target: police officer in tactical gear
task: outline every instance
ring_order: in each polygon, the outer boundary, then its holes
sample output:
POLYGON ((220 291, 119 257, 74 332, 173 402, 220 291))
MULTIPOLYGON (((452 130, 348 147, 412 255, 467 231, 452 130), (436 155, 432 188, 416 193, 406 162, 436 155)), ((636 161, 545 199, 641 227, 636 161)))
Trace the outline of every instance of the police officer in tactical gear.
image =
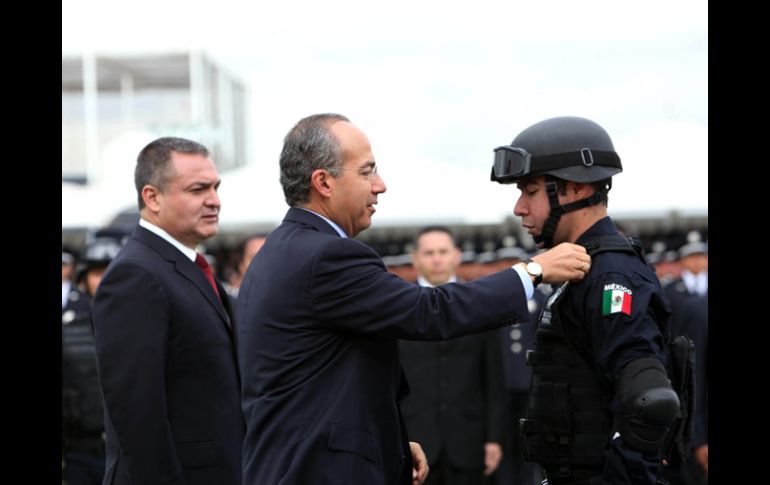
MULTIPOLYGON (((647 265, 635 240, 622 236, 606 213, 611 177, 623 170, 607 131, 591 120, 575 117, 559 117, 542 121, 524 130, 509 145, 496 148, 491 180, 504 184, 516 183, 521 192, 513 211, 540 247, 548 248, 565 241, 584 245, 592 256, 591 270, 582 281, 564 283, 551 294, 538 319, 534 350, 527 353, 527 364, 532 366, 533 374, 526 419, 521 420, 524 459, 542 464, 548 484, 654 484, 659 479, 662 448, 669 428, 681 412, 677 394, 672 388, 664 366, 664 338, 668 331, 669 307, 654 271, 647 265)), ((530 265, 523 266, 531 273, 538 270, 530 265)))
POLYGON ((62 430, 63 478, 69 485, 100 484, 104 473, 105 461, 103 432, 104 426, 102 399, 97 375, 95 345, 91 323, 91 300, 106 268, 121 248, 121 244, 113 238, 98 238, 84 246, 78 266, 76 281, 79 287, 71 290, 69 303, 62 313, 62 430))

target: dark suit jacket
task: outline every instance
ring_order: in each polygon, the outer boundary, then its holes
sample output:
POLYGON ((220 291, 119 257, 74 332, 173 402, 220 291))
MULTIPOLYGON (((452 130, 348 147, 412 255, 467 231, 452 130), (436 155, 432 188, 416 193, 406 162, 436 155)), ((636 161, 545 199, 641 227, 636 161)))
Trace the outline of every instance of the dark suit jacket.
POLYGON ((131 237, 105 273, 94 300, 93 316, 100 382, 105 403, 106 461, 104 484, 240 484, 242 442, 245 426, 240 407, 239 384, 229 311, 219 300, 201 270, 174 246, 138 225, 131 237))
POLYGON ((418 287, 387 272, 380 258, 372 249, 358 241, 339 237, 332 227, 316 215, 293 207, 253 260, 241 286, 237 306, 239 364, 242 378, 242 403, 248 426, 244 446, 244 482, 252 485, 357 484, 378 485, 411 483, 411 459, 398 401, 408 389, 399 364, 398 339, 438 340, 496 328, 528 317, 526 302, 520 279, 511 269, 464 285, 451 284, 435 289, 418 287))
POLYGON ((497 333, 493 331, 441 342, 400 341, 401 361, 410 384, 411 392, 402 402, 402 409, 408 434, 411 440, 419 442, 423 448, 431 465, 436 462, 442 450, 446 453, 446 458, 453 467, 467 470, 478 469, 480 477, 484 466, 484 443, 489 442, 503 443, 505 402, 501 349, 497 333))

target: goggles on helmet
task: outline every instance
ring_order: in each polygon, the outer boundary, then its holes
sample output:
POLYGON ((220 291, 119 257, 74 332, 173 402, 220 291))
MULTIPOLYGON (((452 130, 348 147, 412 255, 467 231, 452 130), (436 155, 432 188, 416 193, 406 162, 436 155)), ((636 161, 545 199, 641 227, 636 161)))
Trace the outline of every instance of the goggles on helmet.
POLYGON ((559 153, 534 157, 523 148, 504 145, 494 149, 494 161, 490 180, 502 183, 514 182, 529 175, 534 172, 543 173, 553 170, 577 166, 591 167, 595 165, 604 167, 621 168, 620 160, 617 154, 611 151, 601 151, 584 148, 575 151, 559 153), (532 164, 534 158, 538 164, 534 170, 532 164))
POLYGON ((494 149, 494 161, 492 179, 494 181, 504 181, 513 178, 517 179, 526 176, 530 171, 532 156, 523 148, 508 146, 501 146, 494 149))

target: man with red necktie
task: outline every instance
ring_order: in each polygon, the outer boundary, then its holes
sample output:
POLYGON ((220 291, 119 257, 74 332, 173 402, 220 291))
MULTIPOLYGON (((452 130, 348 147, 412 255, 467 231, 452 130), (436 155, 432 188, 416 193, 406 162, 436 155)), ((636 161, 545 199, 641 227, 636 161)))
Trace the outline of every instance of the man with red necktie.
POLYGON ((245 426, 240 407, 239 379, 233 341, 233 323, 228 299, 219 298, 224 290, 215 280, 207 263, 195 248, 217 232, 220 203, 217 191, 221 180, 205 146, 179 138, 160 138, 147 145, 138 156, 135 177, 141 219, 130 238, 108 269, 94 298, 93 317, 99 374, 105 405, 106 463, 105 484, 209 484, 232 485, 241 484, 241 450, 245 426))

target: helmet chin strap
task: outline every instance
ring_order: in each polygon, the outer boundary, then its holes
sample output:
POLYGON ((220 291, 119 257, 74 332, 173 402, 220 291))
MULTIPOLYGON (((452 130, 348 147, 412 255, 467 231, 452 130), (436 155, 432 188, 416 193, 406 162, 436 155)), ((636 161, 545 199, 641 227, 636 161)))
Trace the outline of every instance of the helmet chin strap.
POLYGON ((550 207, 550 212, 548 217, 540 234, 533 238, 538 245, 542 242, 545 249, 553 248, 553 239, 558 222, 563 214, 607 201, 608 197, 608 192, 611 187, 611 178, 607 187, 594 193, 592 196, 562 206, 558 200, 558 187, 556 181, 551 176, 546 176, 545 187, 548 196, 550 207))

